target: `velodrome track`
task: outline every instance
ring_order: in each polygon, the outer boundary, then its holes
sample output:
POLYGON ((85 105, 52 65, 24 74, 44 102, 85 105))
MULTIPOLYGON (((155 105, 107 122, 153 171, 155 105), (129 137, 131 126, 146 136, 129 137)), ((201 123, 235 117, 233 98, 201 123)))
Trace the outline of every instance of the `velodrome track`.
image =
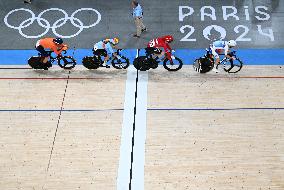
MULTIPOLYGON (((139 41, 130 37, 134 29, 129 16, 123 20, 116 20, 115 15, 129 14, 129 3, 125 1, 106 2, 100 1, 70 1, 70 5, 55 1, 38 1, 28 7, 13 0, 0 3, 4 8, 0 12, 2 19, 11 10, 23 7, 38 13, 52 7, 62 8, 70 14, 75 10, 84 7, 96 8, 102 15, 102 19, 98 26, 84 31, 77 36, 66 40, 70 46, 69 55, 73 54, 72 46, 77 48, 73 53, 79 64, 71 71, 63 70, 55 65, 48 71, 34 71, 27 66, 26 60, 37 53, 32 49, 37 39, 28 39, 21 36, 17 31, 6 26, 1 20, 0 69, 0 189, 21 189, 28 190, 87 189, 149 190, 156 189, 192 189, 196 190, 213 189, 229 190, 250 189, 261 189, 282 190, 284 186, 284 127, 284 95, 283 41, 281 37, 283 33, 283 1, 222 1, 218 2, 206 1, 201 5, 199 1, 158 1, 142 1, 148 16, 145 20, 150 30, 139 41), (179 72, 168 72, 160 65, 158 69, 145 72, 137 72, 132 65, 126 70, 104 69, 89 71, 81 65, 82 56, 91 55, 92 42, 107 36, 117 35, 122 39, 121 48, 126 48, 122 53, 132 61, 137 55, 137 48, 143 49, 147 40, 166 33, 175 34, 176 41, 173 45, 177 56, 183 60, 185 65, 179 72), (233 29, 239 22, 249 27, 248 37, 253 40, 245 42, 239 42, 238 55, 246 64, 238 74, 216 73, 199 74, 195 72, 191 65, 195 59, 203 55, 209 42, 202 34, 202 30, 211 24, 210 20, 201 23, 198 13, 205 4, 213 6, 219 16, 221 6, 235 6, 240 12, 240 21, 226 22, 218 17, 214 24, 233 29), (196 41, 188 42, 179 41, 185 36, 180 31, 180 27, 188 23, 179 22, 179 6, 192 6, 196 12, 189 24, 194 25, 196 41), (267 6, 271 17, 268 21, 244 20, 244 6, 252 7, 252 12, 256 6, 267 6), (274 42, 268 36, 260 36, 256 25, 266 26, 265 32, 272 28, 274 34, 274 42), (164 13, 162 8, 167 8, 170 12, 164 13)), ((67 24, 61 32, 76 31, 67 24)), ((227 38, 237 38, 237 33, 227 32, 227 38)), ((25 32, 31 33, 37 30, 32 27, 25 32)), ((17 24, 20 17, 9 20, 17 24)), ((52 22, 51 16, 45 16, 52 22)), ((51 30, 47 35, 54 35, 51 30)))

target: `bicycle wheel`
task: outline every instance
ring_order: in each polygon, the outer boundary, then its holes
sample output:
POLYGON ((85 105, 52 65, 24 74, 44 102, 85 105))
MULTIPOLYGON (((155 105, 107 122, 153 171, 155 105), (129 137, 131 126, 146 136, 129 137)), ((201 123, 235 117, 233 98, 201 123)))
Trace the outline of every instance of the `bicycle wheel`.
POLYGON ((76 63, 76 61, 73 57, 69 56, 64 56, 59 58, 58 59, 58 64, 61 68, 66 69, 73 69, 75 67, 76 63))
POLYGON ((229 60, 226 63, 224 67, 224 71, 228 73, 235 73, 239 72, 242 68, 243 66, 243 62, 238 58, 236 58, 233 62, 232 64, 229 60))
POLYGON ((88 69, 98 69, 99 67, 99 63, 96 62, 94 58, 95 57, 91 57, 87 56, 83 58, 82 62, 83 66, 87 68, 88 69))
POLYGON ((133 64, 136 69, 142 71, 146 71, 150 69, 150 68, 147 63, 147 58, 148 60, 147 56, 142 56, 135 58, 133 64))
POLYGON ((150 62, 149 66, 153 69, 159 68, 158 67, 159 62, 153 59, 148 60, 150 61, 150 62))
POLYGON ((112 59, 111 63, 114 68, 119 69, 124 69, 128 68, 129 64, 130 64, 129 59, 123 56, 120 56, 120 59, 116 58, 116 57, 112 59))
POLYGON ((44 69, 44 66, 42 62, 40 61, 42 61, 42 57, 34 56, 32 57, 30 57, 28 61, 28 64, 34 69, 44 69))
POLYGON ((174 57, 176 58, 172 60, 172 62, 168 59, 166 58, 163 63, 164 68, 169 71, 177 71, 181 69, 183 65, 183 63, 180 58, 174 57))

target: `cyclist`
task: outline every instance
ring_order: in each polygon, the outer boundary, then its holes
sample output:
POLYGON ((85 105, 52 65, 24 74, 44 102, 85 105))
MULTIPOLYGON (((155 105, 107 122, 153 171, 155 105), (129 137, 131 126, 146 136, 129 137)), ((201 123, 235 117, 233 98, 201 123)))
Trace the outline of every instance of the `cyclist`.
POLYGON ((104 58, 104 61, 102 66, 107 67, 105 68, 109 68, 111 67, 107 65, 107 63, 110 58, 110 55, 109 57, 108 52, 112 54, 112 55, 116 57, 118 56, 117 53, 114 52, 113 48, 116 49, 118 48, 116 46, 119 42, 119 38, 115 38, 117 37, 110 39, 105 39, 96 43, 94 46, 93 51, 94 55, 101 56, 105 57, 104 58))
POLYGON ((215 59, 215 64, 213 69, 211 70, 217 73, 220 71, 217 68, 217 67, 220 63, 220 58, 219 56, 220 52, 224 51, 224 55, 229 58, 230 58, 231 62, 234 58, 229 54, 231 48, 235 47, 237 45, 236 41, 232 40, 228 41, 218 41, 212 42, 214 43, 210 45, 210 48, 215 59))
POLYGON ((35 47, 36 49, 44 58, 42 62, 44 63, 42 64, 46 64, 47 67, 51 67, 52 66, 50 62, 48 62, 48 60, 50 56, 46 50, 47 49, 48 49, 52 50, 55 54, 60 55, 61 55, 61 52, 68 49, 68 46, 65 44, 63 44, 63 40, 60 38, 43 38, 45 39, 38 40, 35 47))
POLYGON ((171 35, 166 35, 152 40, 147 44, 147 48, 145 49, 147 54, 154 54, 156 56, 155 60, 162 57, 163 55, 171 61, 172 61, 172 53, 171 55, 172 50, 169 44, 174 40, 173 36, 171 35), (160 49, 161 48, 165 49, 164 50, 164 51, 160 49))

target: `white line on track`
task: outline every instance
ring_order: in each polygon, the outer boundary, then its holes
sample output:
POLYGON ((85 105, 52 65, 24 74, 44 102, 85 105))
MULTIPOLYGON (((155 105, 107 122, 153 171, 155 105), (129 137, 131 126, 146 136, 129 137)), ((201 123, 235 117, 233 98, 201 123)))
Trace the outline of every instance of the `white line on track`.
POLYGON ((120 155, 118 172, 117 183, 117 190, 127 190, 128 188, 130 176, 131 159, 130 154, 131 156, 132 143, 131 145, 133 131, 134 111, 135 100, 136 78, 136 70, 132 65, 128 68, 127 77, 125 95, 124 109, 123 118, 123 122, 121 138, 120 155))
MULTIPOLYGON (((133 122, 135 121, 134 141, 133 154, 132 173, 131 190, 144 190, 144 173, 145 151, 146 129, 147 96, 148 72, 139 72, 138 75, 137 91, 136 108, 136 115, 134 120, 135 97, 136 85, 136 80, 137 72, 135 68, 131 65, 128 69, 127 76, 124 107, 123 122, 121 140, 120 153, 120 157, 118 170, 117 185, 117 190, 125 190, 129 189, 130 178, 131 160, 132 143, 133 127, 133 122)), ((137 55, 138 57, 138 50, 137 55)))
POLYGON ((137 92, 138 90, 136 110, 137 108, 136 117, 136 123, 134 144, 133 161, 133 167, 132 186, 131 190, 144 190, 144 171, 145 155, 145 151, 146 129, 146 124, 147 102, 147 92, 148 76, 148 72, 139 72, 139 78, 137 92))

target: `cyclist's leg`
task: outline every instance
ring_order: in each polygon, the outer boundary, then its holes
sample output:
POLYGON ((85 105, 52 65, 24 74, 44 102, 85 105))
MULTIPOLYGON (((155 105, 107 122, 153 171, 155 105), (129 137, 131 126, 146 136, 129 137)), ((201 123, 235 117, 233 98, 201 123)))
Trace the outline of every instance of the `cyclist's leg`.
POLYGON ((104 61, 103 64, 106 65, 107 65, 108 60, 109 62, 110 57, 105 49, 101 49, 100 51, 100 55, 104 57, 104 61))
POLYGON ((102 49, 95 49, 97 50, 93 50, 93 53, 95 56, 104 57, 104 62, 106 60, 107 54, 106 50, 102 49))
POLYGON ((165 52, 158 48, 155 48, 154 51, 155 58, 156 60, 164 56, 165 54, 165 52))
POLYGON ((217 67, 220 63, 220 58, 218 53, 217 53, 215 48, 214 47, 210 47, 212 53, 215 59, 215 63, 213 69, 214 72, 219 72, 217 68, 217 67))
POLYGON ((99 56, 104 57, 103 63, 102 66, 104 66, 108 68, 110 67, 107 65, 108 60, 109 62, 110 57, 105 49, 98 49, 97 51, 99 56))
POLYGON ((149 56, 153 54, 154 53, 154 49, 156 48, 153 47, 147 47, 146 49, 145 47, 146 55, 147 56, 149 56))
POLYGON ((217 50, 213 47, 209 47, 211 48, 211 51, 215 59, 215 65, 221 64, 220 63, 220 58, 218 52, 217 54, 217 50))
POLYGON ((39 45, 40 46, 36 46, 36 50, 39 52, 42 57, 43 57, 45 58, 41 61, 45 64, 48 62, 49 56, 49 55, 45 50, 43 46, 39 45))
POLYGON ((232 52, 231 52, 227 54, 227 56, 229 59, 229 61, 231 65, 231 67, 234 67, 233 60, 234 60, 233 57, 232 52))

